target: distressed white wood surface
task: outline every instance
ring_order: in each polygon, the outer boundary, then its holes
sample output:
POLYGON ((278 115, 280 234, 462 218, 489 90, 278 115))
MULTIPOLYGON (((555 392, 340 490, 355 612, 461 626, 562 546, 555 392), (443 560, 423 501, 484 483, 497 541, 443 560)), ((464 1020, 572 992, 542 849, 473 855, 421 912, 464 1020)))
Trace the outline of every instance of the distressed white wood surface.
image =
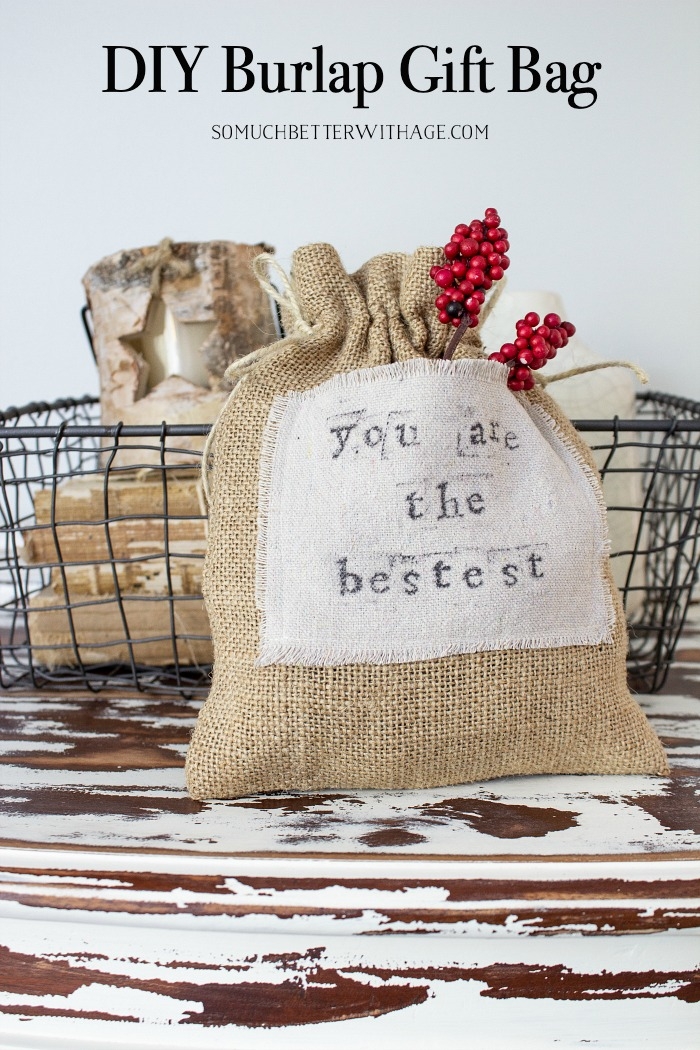
POLYGON ((196 705, 170 698, 0 696, 0 1047, 9 1048, 203 1047, 251 1050, 371 1046, 450 1050, 561 1047, 700 1047, 700 715, 700 654, 691 640, 673 673, 672 694, 643 700, 671 755, 672 777, 535 777, 419 792, 333 792, 263 796, 226 803, 198 804, 184 794, 182 760, 196 705))
POLYGON ((671 779, 639 776, 551 776, 510 778, 465 786, 417 791, 341 791, 266 795, 225 802, 203 803, 190 800, 183 791, 182 761, 193 720, 192 703, 154 698, 20 698, 4 696, 0 705, 8 735, 0 742, 1 782, 0 841, 74 848, 159 849, 211 853, 391 853, 450 856, 536 855, 543 857, 700 851, 700 828, 697 817, 685 819, 686 810, 693 807, 700 764, 700 699, 664 696, 643 699, 644 706, 668 746, 675 768, 671 779))

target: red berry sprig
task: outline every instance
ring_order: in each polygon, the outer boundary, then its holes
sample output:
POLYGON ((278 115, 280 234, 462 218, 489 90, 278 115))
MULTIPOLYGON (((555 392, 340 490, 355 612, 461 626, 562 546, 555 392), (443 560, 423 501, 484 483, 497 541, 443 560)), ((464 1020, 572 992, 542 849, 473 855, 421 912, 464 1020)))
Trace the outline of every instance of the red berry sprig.
POLYGON ((444 250, 446 263, 431 267, 430 275, 441 290, 435 301, 441 324, 451 323, 454 327, 475 327, 478 323, 478 317, 485 299, 485 294, 495 282, 501 279, 510 264, 509 257, 505 254, 509 247, 507 231, 500 226, 500 217, 495 208, 487 208, 483 220, 474 219, 469 225, 459 223, 444 250))
POLYGON ((508 385, 511 390, 531 390, 535 384, 532 371, 542 368, 547 362, 557 356, 557 350, 567 345, 569 338, 575 334, 575 326, 567 321, 562 321, 557 313, 548 313, 540 326, 540 316, 536 312, 531 312, 516 323, 516 338, 513 343, 504 343, 500 350, 489 355, 489 360, 493 360, 511 365, 508 377, 508 385))

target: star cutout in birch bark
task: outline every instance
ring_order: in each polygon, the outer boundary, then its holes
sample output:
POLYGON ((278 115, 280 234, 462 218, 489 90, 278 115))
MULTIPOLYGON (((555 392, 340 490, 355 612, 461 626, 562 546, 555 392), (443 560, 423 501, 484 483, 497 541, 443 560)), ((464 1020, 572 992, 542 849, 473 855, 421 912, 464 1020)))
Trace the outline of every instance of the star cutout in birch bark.
POLYGON ((161 297, 152 297, 144 328, 138 335, 123 337, 121 341, 137 352, 149 366, 144 375, 143 388, 138 392, 137 399, 143 397, 166 378, 174 375, 179 376, 200 387, 209 388, 209 374, 199 350, 214 330, 216 323, 212 321, 181 322, 161 297))

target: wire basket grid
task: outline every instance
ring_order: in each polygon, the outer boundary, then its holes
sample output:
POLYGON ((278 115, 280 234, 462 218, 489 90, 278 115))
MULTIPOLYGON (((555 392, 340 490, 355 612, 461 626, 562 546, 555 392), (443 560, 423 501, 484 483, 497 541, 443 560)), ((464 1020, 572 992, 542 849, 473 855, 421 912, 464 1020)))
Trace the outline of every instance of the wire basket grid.
MULTIPOLYGON (((4 688, 133 688, 140 691, 204 695, 209 689, 212 657, 209 629, 201 595, 201 575, 207 540, 207 518, 198 472, 208 425, 100 426, 98 399, 87 397, 26 406, 0 414, 0 686, 4 688)), ((628 675, 633 689, 656 692, 665 681, 698 574, 700 555, 700 403, 650 392, 639 396, 635 420, 585 420, 575 423, 591 444, 605 482, 612 541, 612 563, 625 607, 629 629, 628 675)))

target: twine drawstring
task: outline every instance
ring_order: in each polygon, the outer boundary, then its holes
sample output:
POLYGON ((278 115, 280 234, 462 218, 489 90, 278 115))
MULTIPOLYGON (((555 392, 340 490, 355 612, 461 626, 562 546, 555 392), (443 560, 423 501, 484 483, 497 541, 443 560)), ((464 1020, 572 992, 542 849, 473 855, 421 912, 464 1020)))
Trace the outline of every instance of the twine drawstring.
POLYGON ((625 368, 633 372, 639 381, 644 385, 649 384, 649 377, 641 368, 630 362, 618 360, 620 361, 607 361, 581 366, 565 371, 548 376, 536 376, 536 380, 543 386, 547 386, 551 383, 605 368, 618 367, 625 368))
POLYGON ((144 273, 151 273, 150 291, 153 296, 159 296, 163 275, 166 270, 176 277, 184 277, 189 276, 193 273, 194 267, 191 261, 178 258, 173 251, 173 239, 166 237, 161 240, 156 248, 130 263, 124 269, 124 276, 131 278, 144 273))
POLYGON ((294 321, 295 328, 307 335, 313 330, 303 316, 288 276, 285 271, 272 254, 265 252, 257 256, 252 263, 252 268, 260 286, 271 298, 290 313, 294 321), (272 270, 283 289, 283 294, 269 281, 269 273, 272 270))
MULTIPOLYGON (((255 257, 252 263, 252 268, 262 290, 291 316, 294 326, 294 334, 300 333, 306 335, 312 332, 312 326, 305 320, 291 283, 285 271, 271 253, 265 252, 255 257), (269 281, 269 271, 274 271, 274 276, 283 289, 282 292, 269 281)), ((275 353, 279 347, 278 342, 259 348, 233 362, 225 372, 225 377, 232 381, 237 380, 252 367, 275 353)))

